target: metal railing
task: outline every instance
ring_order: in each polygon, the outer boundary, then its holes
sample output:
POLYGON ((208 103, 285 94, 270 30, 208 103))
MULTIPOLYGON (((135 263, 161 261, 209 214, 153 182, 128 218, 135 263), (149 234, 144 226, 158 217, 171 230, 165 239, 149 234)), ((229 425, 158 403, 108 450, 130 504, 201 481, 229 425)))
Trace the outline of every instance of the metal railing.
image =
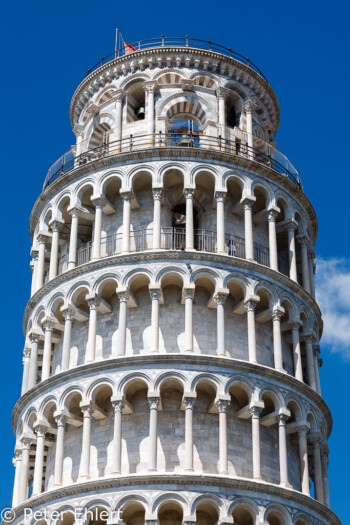
MULTIPOLYGON (((185 228, 164 227, 161 231, 160 249, 167 250, 185 250, 186 244, 186 233, 185 228)), ((194 250, 201 252, 217 253, 217 241, 216 232, 202 229, 194 229, 194 250)), ((153 249, 153 228, 145 230, 136 230, 130 232, 130 252, 141 252, 153 249)), ((115 255, 121 254, 123 250, 122 241, 122 233, 117 233, 106 236, 101 240, 100 253, 101 258, 109 257, 115 255)), ((243 238, 228 233, 225 238, 225 251, 227 255, 235 257, 245 258, 245 242, 243 238)), ((93 243, 92 240, 77 249, 77 266, 87 263, 91 260, 93 243)), ((269 250, 265 247, 258 243, 254 243, 254 257, 255 261, 262 265, 269 266, 269 250)), ((67 253, 60 257, 58 264, 58 275, 68 270, 68 255, 67 253)), ((48 280, 48 271, 45 277, 45 284, 48 280)))
POLYGON ((234 51, 230 48, 208 41, 200 39, 192 38, 188 36, 184 37, 168 37, 162 36, 155 38, 137 41, 112 52, 99 60, 92 68, 88 69, 86 76, 103 65, 117 58, 131 54, 135 52, 147 49, 167 47, 167 48, 182 47, 194 48, 199 49, 216 52, 226 56, 232 58, 254 70, 257 73, 268 83, 267 79, 258 67, 251 61, 249 57, 246 57, 241 54, 234 51))
POLYGON ((194 141, 194 137, 191 133, 181 134, 183 138, 186 134, 186 141, 178 142, 178 133, 166 133, 158 132, 158 133, 135 136, 131 135, 120 140, 112 141, 108 144, 102 144, 75 157, 71 149, 52 165, 47 174, 43 190, 63 175, 74 169, 96 160, 118 154, 153 148, 184 148, 188 150, 199 149, 222 152, 233 156, 258 162, 273 169, 287 178, 302 189, 302 186, 298 172, 285 156, 269 144, 254 136, 254 147, 240 141, 205 135, 196 135, 194 141))

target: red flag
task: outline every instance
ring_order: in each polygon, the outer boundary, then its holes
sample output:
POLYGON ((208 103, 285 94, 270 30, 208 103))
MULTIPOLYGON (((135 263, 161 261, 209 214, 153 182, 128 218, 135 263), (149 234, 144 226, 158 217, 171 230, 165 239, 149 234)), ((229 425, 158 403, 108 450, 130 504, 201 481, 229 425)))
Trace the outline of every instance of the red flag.
POLYGON ((124 41, 125 48, 124 46, 125 51, 125 55, 133 52, 137 50, 136 48, 124 41))

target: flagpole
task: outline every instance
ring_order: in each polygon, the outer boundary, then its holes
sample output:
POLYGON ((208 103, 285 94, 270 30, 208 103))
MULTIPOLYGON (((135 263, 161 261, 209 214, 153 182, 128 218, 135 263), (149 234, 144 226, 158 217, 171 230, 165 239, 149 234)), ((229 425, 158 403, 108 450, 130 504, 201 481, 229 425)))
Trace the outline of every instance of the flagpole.
POLYGON ((119 37, 119 29, 116 29, 115 47, 115 59, 117 56, 117 51, 118 53, 119 55, 118 45, 119 41, 118 43, 119 37))

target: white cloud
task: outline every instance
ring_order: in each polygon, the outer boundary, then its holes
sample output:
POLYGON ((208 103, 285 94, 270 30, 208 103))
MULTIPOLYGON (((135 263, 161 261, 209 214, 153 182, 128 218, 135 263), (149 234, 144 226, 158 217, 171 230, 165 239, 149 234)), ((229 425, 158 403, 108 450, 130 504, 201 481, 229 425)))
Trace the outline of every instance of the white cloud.
POLYGON ((350 360, 350 261, 345 259, 325 259, 321 257, 317 259, 316 284, 316 296, 322 312, 324 324, 322 343, 327 345, 332 352, 341 353, 346 360, 350 360))

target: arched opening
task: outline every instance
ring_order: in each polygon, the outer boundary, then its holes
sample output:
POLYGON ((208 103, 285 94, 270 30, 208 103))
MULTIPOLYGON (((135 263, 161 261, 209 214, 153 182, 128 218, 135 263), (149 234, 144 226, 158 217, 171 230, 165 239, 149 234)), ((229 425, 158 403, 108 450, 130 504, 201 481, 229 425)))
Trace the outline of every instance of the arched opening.
POLYGON ((253 478, 252 457, 252 435, 250 414, 249 410, 250 400, 250 393, 246 387, 238 383, 233 383, 228 390, 231 397, 231 401, 227 411, 228 445, 229 473, 240 477, 249 478, 253 478), (244 461, 240 460, 244 457, 244 461))
POLYGON ((274 367, 273 342, 272 317, 273 301, 272 296, 270 291, 264 288, 260 288, 256 293, 259 298, 255 310, 256 336, 257 359, 259 363, 270 367, 274 367))
POLYGON ((125 525, 145 525, 145 509, 141 503, 134 501, 136 502, 131 502, 125 505, 122 510, 122 519, 125 525))
MULTIPOLYGON (((163 195, 164 203, 163 212, 164 223, 166 226, 162 228, 161 248, 172 249, 184 250, 186 243, 185 233, 186 231, 186 209, 184 191, 183 175, 178 169, 168 169, 164 176, 163 195)), ((194 221, 198 220, 194 215, 194 221)))
POLYGON ((83 187, 78 193, 77 202, 78 207, 83 208, 84 212, 79 214, 78 221, 77 250, 77 259, 76 264, 80 265, 90 261, 91 257, 93 232, 95 216, 95 206, 91 200, 94 190, 93 186, 89 184, 83 187))
POLYGON ((194 352, 212 355, 216 355, 217 344, 216 315, 216 311, 210 301, 213 296, 215 289, 215 281, 209 278, 205 275, 200 275, 195 278, 195 292, 193 300, 195 307, 193 310, 193 320, 194 352))
POLYGON ((72 332, 70 354, 70 366, 77 366, 85 363, 88 344, 88 331, 90 312, 89 304, 86 298, 89 293, 88 287, 79 287, 74 293, 72 297, 72 303, 76 313, 74 322, 75 328, 72 332))
POLYGON ((122 247, 123 205, 123 201, 120 193, 121 185, 121 179, 117 176, 111 176, 104 182, 102 189, 102 193, 110 204, 112 208, 112 213, 102 213, 101 236, 101 246, 100 251, 101 257, 112 256, 117 253, 121 253, 122 247))
POLYGON ((148 387, 144 379, 134 378, 127 383, 124 394, 125 401, 125 406, 123 418, 122 455, 121 453, 122 463, 122 473, 129 474, 147 470, 149 465, 149 414, 148 387))
POLYGON ((162 277, 161 284, 164 304, 159 311, 159 351, 165 353, 178 353, 185 350, 185 314, 183 302, 183 281, 180 275, 174 272, 169 272, 162 277), (169 314, 172 318, 172 328, 171 333, 169 333, 169 314))
POLYGON ((151 351, 155 349, 152 346, 151 307, 151 300, 149 288, 150 280, 148 276, 143 274, 136 274, 131 280, 129 284, 129 289, 134 299, 137 306, 129 310, 127 333, 127 354, 132 355, 152 352, 151 351))
POLYGON ((196 219, 194 226, 195 230, 194 235, 194 246, 196 250, 214 252, 216 251, 216 210, 213 209, 214 198, 215 182, 213 175, 211 173, 203 171, 197 174, 195 180, 196 186, 193 198, 194 215, 196 219))
POLYGON ((293 322, 295 318, 294 312, 292 306, 288 300, 282 300, 281 305, 285 311, 281 318, 282 349, 283 359, 283 369, 289 374, 295 376, 294 353, 293 349, 292 332, 293 322))
POLYGON ((233 511, 232 515, 234 520, 234 524, 241 525, 255 525, 255 516, 251 510, 243 506, 237 506, 233 511))
POLYGON ((71 228, 71 222, 72 218, 68 210, 70 206, 70 196, 66 196, 61 199, 58 205, 58 219, 62 221, 61 229, 59 234, 59 238, 58 267, 58 274, 65 272, 68 268, 68 259, 69 243, 71 228))
POLYGON ((182 506, 178 503, 173 501, 169 501, 162 504, 158 511, 158 517, 159 525, 182 525, 183 513, 182 506))
POLYGON ((59 297, 52 303, 51 310, 49 316, 54 319, 55 323, 52 332, 52 337, 53 349, 51 353, 51 376, 57 373, 61 370, 62 352, 63 339, 64 327, 64 318, 63 314, 61 310, 64 304, 63 297, 59 297))
POLYGON ((57 404, 53 401, 47 404, 44 409, 43 414, 43 420, 47 425, 47 430, 45 434, 44 459, 43 478, 42 482, 44 491, 48 490, 53 486, 54 482, 55 448, 57 447, 53 446, 48 446, 49 443, 54 443, 56 438, 57 430, 57 424, 54 415, 57 410, 57 404))
POLYGON ((277 205, 280 210, 276 218, 277 243, 278 257, 278 266, 279 272, 285 275, 289 276, 289 254, 288 237, 288 233, 285 225, 288 219, 288 210, 287 205, 284 199, 279 198, 277 201, 277 205))
POLYGON ((60 518, 57 520, 56 525, 73 525, 75 521, 75 519, 74 514, 70 511, 65 511, 64 513, 60 512, 60 518))
POLYGON ((136 121, 144 120, 145 116, 145 90, 144 86, 142 82, 134 82, 128 89, 126 98, 127 102, 127 109, 126 122, 129 123, 138 122, 136 121))
POLYGON ((117 286, 115 279, 110 278, 103 281, 99 287, 98 294, 101 298, 103 302, 103 309, 104 313, 100 312, 98 314, 98 319, 96 337, 96 342, 95 359, 106 359, 118 355, 118 330, 119 308, 119 300, 116 292, 117 286))
POLYGON ((242 282, 232 279, 226 284, 229 292, 224 304, 225 316, 225 348, 230 357, 237 359, 249 360, 248 347, 247 329, 246 310, 244 306, 245 291, 245 287, 242 282), (240 334, 239 338, 236 334, 240 334))
POLYGON ((90 158, 98 158, 107 152, 109 147, 109 140, 111 129, 110 125, 107 123, 101 123, 93 130, 88 146, 89 153, 90 158))
POLYGON ((218 509, 214 503, 209 501, 202 501, 198 506, 196 510, 196 525, 215 525, 218 523, 219 515, 218 509))
POLYGON ((228 255, 245 258, 245 241, 243 209, 239 204, 242 198, 242 183, 234 177, 230 177, 227 181, 227 193, 225 201, 225 222, 226 236, 225 240, 226 244, 226 250, 228 255))
POLYGON ((148 172, 139 172, 134 178, 132 183, 135 199, 132 203, 132 208, 130 230, 130 251, 141 251, 151 249, 153 245, 153 240, 152 236, 153 232, 153 214, 154 210, 152 190, 152 175, 148 172))
POLYGON ((159 457, 158 469, 162 471, 171 472, 175 472, 179 470, 185 468, 185 414, 183 404, 183 387, 180 381, 176 378, 169 378, 162 382, 160 389, 161 403, 162 410, 159 413, 158 421, 159 457))
POLYGON ((253 212, 254 234, 255 241, 254 242, 254 258, 257 262, 266 266, 269 266, 269 249, 267 248, 269 245, 269 237, 267 215, 267 211, 269 202, 269 198, 266 190, 262 187, 256 186, 254 190, 254 195, 256 198, 252 208, 253 212))
POLYGON ((197 384, 195 389, 197 396, 194 403, 193 416, 193 432, 194 454, 194 470, 200 471, 204 473, 218 473, 219 445, 219 427, 217 410, 214 404, 216 397, 216 389, 214 385, 210 380, 202 379, 197 384), (205 435, 205 439, 203 441, 203 435, 205 435))
POLYGON ((109 513, 107 509, 101 506, 97 506, 87 510, 86 514, 88 522, 88 525, 106 525, 109 513))
POLYGON ((90 466, 90 476, 99 478, 111 473, 111 469, 113 450, 113 441, 111 438, 111 423, 113 419, 114 412, 111 400, 113 394, 112 387, 107 384, 102 384, 93 391, 91 397, 94 408, 93 418, 91 427, 90 466))
POLYGON ((271 510, 267 515, 267 520, 266 520, 269 525, 287 525, 286 521, 282 513, 277 510, 271 510))
POLYGON ((73 391, 66 397, 64 405, 65 410, 69 415, 69 419, 66 428, 66 432, 64 442, 64 448, 63 455, 64 459, 63 468, 63 475, 62 484, 67 485, 77 481, 79 473, 82 445, 82 438, 83 414, 80 405, 82 401, 82 396, 80 392, 73 391))
POLYGON ((269 391, 263 393, 261 399, 264 404, 264 407, 260 414, 260 443, 261 449, 267 451, 261 457, 261 468, 262 478, 268 482, 278 484, 280 481, 279 446, 279 436, 278 431, 277 418, 279 407, 279 403, 275 394, 269 391))

